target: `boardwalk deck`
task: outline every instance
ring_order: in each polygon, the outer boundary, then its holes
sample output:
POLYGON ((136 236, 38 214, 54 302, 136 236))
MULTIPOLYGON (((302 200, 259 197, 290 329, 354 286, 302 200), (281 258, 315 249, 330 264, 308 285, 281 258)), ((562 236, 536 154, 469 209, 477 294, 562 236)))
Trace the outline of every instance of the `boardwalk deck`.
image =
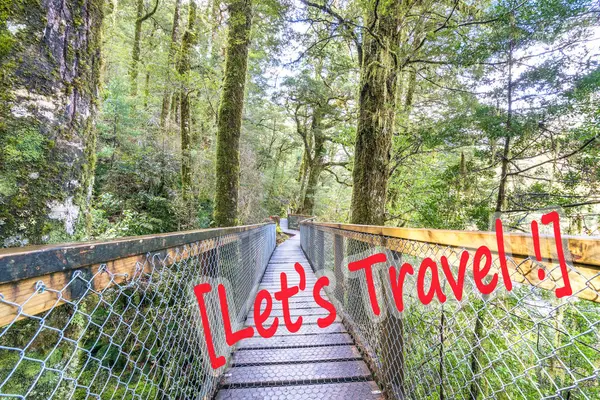
MULTIPOLYGON (((224 376, 221 388, 216 396, 216 400, 233 399, 287 399, 291 398, 306 399, 382 399, 381 391, 372 379, 371 373, 342 323, 337 321, 327 328, 321 330, 316 324, 316 319, 327 313, 317 305, 312 298, 312 287, 316 278, 300 248, 299 232, 287 230, 287 221, 283 220, 284 231, 295 235, 277 248, 272 256, 260 286, 273 291, 279 288, 279 273, 288 270, 291 284, 297 282, 293 268, 294 261, 304 265, 307 273, 307 289, 290 300, 292 315, 303 315, 303 325, 299 332, 292 334, 287 331, 280 317, 280 326, 274 337, 267 339, 255 337, 241 341, 232 359, 232 365, 224 376)), ((281 306, 275 301, 272 317, 282 315, 281 306)), ((249 314, 247 324, 253 324, 253 315, 249 314)), ((268 320, 265 325, 271 324, 268 320)))

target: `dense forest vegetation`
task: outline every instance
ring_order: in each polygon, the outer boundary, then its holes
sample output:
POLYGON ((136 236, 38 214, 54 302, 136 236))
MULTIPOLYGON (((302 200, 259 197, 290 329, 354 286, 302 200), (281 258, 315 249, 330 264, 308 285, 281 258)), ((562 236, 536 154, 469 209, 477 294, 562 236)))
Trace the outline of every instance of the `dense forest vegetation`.
POLYGON ((571 234, 598 234, 600 177, 598 136, 600 119, 600 24, 598 3, 591 0, 404 1, 384 0, 329 1, 315 0, 121 0, 3 0, 0 9, 0 236, 4 246, 126 236, 216 226, 253 223, 291 211, 343 222, 454 229, 487 229, 492 214, 502 212, 514 230, 526 228, 529 214, 545 207, 562 205, 571 234))

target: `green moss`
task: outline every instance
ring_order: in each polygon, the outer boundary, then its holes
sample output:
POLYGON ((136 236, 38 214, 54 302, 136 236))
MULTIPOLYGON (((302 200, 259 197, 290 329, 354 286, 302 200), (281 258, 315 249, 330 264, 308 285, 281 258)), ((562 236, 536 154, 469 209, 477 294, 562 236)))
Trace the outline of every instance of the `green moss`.
POLYGON ((47 5, 42 6, 41 0, 0 0, 0 115, 8 116, 0 121, 0 200, 4 207, 0 211, 0 243, 7 238, 26 238, 31 243, 72 240, 65 232, 64 222, 48 218, 48 203, 54 200, 62 202, 69 196, 74 196, 74 203, 79 206, 81 219, 76 226, 76 232, 81 230, 83 239, 91 223, 89 210, 88 189, 92 185, 96 161, 96 134, 93 124, 97 102, 96 96, 100 73, 100 55, 103 0, 68 0, 65 4, 73 18, 65 24, 74 27, 66 43, 65 53, 53 54, 53 45, 39 39, 46 26, 47 5), (89 117, 79 115, 67 125, 49 121, 42 117, 38 118, 34 101, 28 100, 19 104, 14 94, 16 90, 24 90, 46 96, 49 101, 64 105, 64 97, 69 95, 75 90, 82 96, 87 97, 92 106, 89 117), (84 153, 80 159, 65 159, 65 152, 55 143, 55 138, 65 141, 83 141, 84 153), (59 70, 61 65, 76 65, 77 70, 64 76, 76 76, 71 80, 63 80, 59 70), (18 116, 13 113, 14 108, 30 109, 32 116, 18 116), (75 191, 70 191, 66 180, 77 180, 81 186, 75 191), (15 35, 7 30, 9 22, 23 27, 15 35), (76 47, 77 36, 86 34, 86 40, 76 47), (85 25, 88 20, 92 26, 85 25))
POLYGON ((230 16, 224 81, 218 116, 216 175, 216 186, 214 220, 217 226, 232 226, 237 224, 237 206, 240 168, 239 153, 239 146, 247 69, 249 38, 251 26, 252 8, 251 0, 237 0, 230 3, 230 16))
POLYGON ((21 131, 16 131, 14 135, 9 137, 3 150, 3 154, 5 162, 15 165, 21 163, 34 163, 39 161, 43 157, 46 138, 36 130, 32 129, 29 127, 23 127, 21 131))

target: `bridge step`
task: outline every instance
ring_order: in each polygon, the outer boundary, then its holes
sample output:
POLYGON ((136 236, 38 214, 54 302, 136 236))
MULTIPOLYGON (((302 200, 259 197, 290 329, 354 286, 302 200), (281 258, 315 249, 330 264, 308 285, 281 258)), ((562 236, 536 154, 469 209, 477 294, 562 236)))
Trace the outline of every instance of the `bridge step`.
MULTIPOLYGON (((317 305, 314 300, 315 299, 309 299, 303 298, 301 299, 297 299, 297 301, 290 301, 290 308, 293 309, 314 308, 318 306, 317 305)), ((280 302, 276 301, 274 301, 272 305, 272 309, 275 310, 281 310, 283 306, 280 302)), ((263 308, 262 308, 264 311, 264 302, 263 304, 263 308)), ((273 313, 275 312, 274 310, 273 313)))
POLYGON ((377 386, 374 382, 355 382, 306 385, 259 387, 228 389, 219 391, 216 400, 257 399, 290 399, 315 400, 319 399, 340 400, 358 399, 367 400, 378 400, 383 398, 377 386))
MULTIPOLYGON (((314 315, 325 316, 329 314, 329 312, 322 308, 300 308, 290 307, 290 316, 299 316, 314 315)), ((273 309, 271 312, 271 316, 283 317, 283 309, 273 309)))
POLYGON ((346 331, 345 327, 340 323, 335 323, 325 328, 320 328, 315 324, 303 324, 298 332, 294 333, 290 333, 286 328, 285 325, 280 323, 274 336, 282 336, 291 335, 295 336, 304 335, 317 335, 315 334, 323 335, 333 333, 345 333, 346 331))
MULTIPOLYGON (((352 345, 353 343, 351 337, 346 333, 317 334, 315 335, 300 335, 296 332, 295 334, 275 336, 267 339, 260 337, 254 337, 240 341, 238 348, 238 350, 250 348, 285 348, 298 347, 321 346, 344 345, 352 345)), ((318 329, 320 329, 317 325, 313 325, 318 329)))
POLYGON ((361 356, 357 348, 353 346, 331 346, 327 347, 312 347, 284 349, 257 349, 234 352, 233 363, 236 367, 246 364, 254 364, 252 365, 267 364, 293 363, 344 360, 360 360, 361 356))
MULTIPOLYGON (((299 278, 293 264, 300 261, 306 272, 306 289, 289 299, 292 320, 301 315, 304 321, 298 333, 290 333, 284 325, 282 303, 273 299, 273 309, 264 326, 270 326, 275 317, 279 319, 279 326, 274 336, 267 339, 257 336, 241 341, 232 357, 231 366, 221 378, 221 389, 216 396, 216 400, 233 399, 259 399, 270 398, 293 399, 331 399, 338 400, 361 399, 384 399, 359 351, 338 317, 332 325, 320 329, 315 321, 329 314, 326 310, 318 306, 313 297, 312 290, 317 278, 300 248, 299 235, 295 235, 277 248, 271 258, 259 287, 273 293, 280 290, 280 273, 286 272, 289 285, 298 285, 299 278)), ((246 325, 254 325, 253 309, 246 318, 246 325)))
MULTIPOLYGON (((302 324, 316 324, 318 319, 325 317, 328 314, 323 314, 321 315, 303 315, 302 324)), ((263 326, 267 327, 271 325, 276 317, 272 315, 263 323, 263 326)), ((246 325, 255 325, 254 317, 249 317, 246 321, 246 325)), ((295 322, 297 316, 292 318, 292 322, 295 322)), ((335 321, 337 322, 341 321, 336 317, 335 321)), ((279 317, 280 322, 278 323, 283 323, 282 319, 279 317)), ((302 315, 302 313, 299 314, 302 315)), ((291 315, 294 316, 294 314, 291 315)))
POLYGON ((276 384, 280 385, 291 384, 314 383, 341 380, 370 380, 371 374, 364 361, 340 361, 338 362, 322 362, 312 363, 290 364, 262 365, 231 368, 224 376, 223 385, 227 386, 242 385, 254 385, 259 384, 263 385, 276 384))

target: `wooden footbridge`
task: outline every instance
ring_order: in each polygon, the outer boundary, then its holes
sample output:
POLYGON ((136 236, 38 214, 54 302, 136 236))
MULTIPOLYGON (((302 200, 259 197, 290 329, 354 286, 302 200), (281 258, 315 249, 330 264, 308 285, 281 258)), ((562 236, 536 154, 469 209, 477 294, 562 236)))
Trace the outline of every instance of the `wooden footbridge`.
POLYGON ((19 399, 244 399, 248 398, 355 399, 600 399, 600 241, 592 238, 564 238, 572 295, 558 299, 554 290, 564 285, 552 237, 541 237, 539 259, 533 254, 532 237, 525 234, 505 234, 506 256, 513 291, 498 287, 491 295, 481 295, 474 284, 472 256, 467 264, 462 298, 458 300, 441 274, 447 301, 423 305, 417 298, 417 267, 427 257, 439 264, 443 256, 457 277, 462 253, 486 244, 493 254, 489 275, 499 272, 499 249, 494 233, 412 229, 318 223, 303 216, 291 216, 292 228, 282 219, 281 227, 291 237, 277 246, 275 223, 144 236, 105 241, 0 250, 0 397, 19 399), (289 333, 282 322, 283 310, 279 301, 274 301, 270 318, 264 325, 279 317, 280 325, 274 336, 266 339, 256 335, 229 347, 225 341, 223 313, 216 286, 225 286, 232 330, 254 325, 253 305, 258 289, 279 290, 279 273, 286 272, 291 285, 299 283, 294 262, 304 265, 308 287, 290 299, 292 318, 303 315, 303 325, 297 333, 289 333), (376 296, 382 312, 376 319, 371 309, 364 273, 348 272, 348 261, 383 252, 388 260, 372 270, 376 296), (328 276, 332 284, 321 292, 336 307, 337 321, 322 329, 315 322, 328 313, 313 300, 312 286, 321 275, 328 276), (398 312, 390 283, 389 265, 415 265, 415 274, 404 276, 403 312, 398 312), (208 328, 212 334, 215 354, 225 357, 226 365, 213 371, 205 338, 208 328), (193 287, 207 283, 214 289, 205 295, 206 321, 201 318, 193 287))
MULTIPOLYGON (((289 284, 299 284, 294 265, 297 261, 307 267, 306 290, 292 298, 290 306, 292 317, 303 315, 303 324, 300 331, 290 334, 281 323, 273 338, 253 338, 242 340, 232 356, 232 366, 225 374, 217 399, 262 399, 267 398, 296 399, 381 399, 382 395, 359 351, 346 329, 339 319, 327 328, 321 329, 316 325, 316 318, 325 316, 328 312, 317 306, 312 295, 312 287, 317 279, 300 247, 299 231, 287 229, 287 220, 282 220, 282 230, 294 236, 277 247, 269 261, 259 289, 266 289, 273 293, 280 289, 279 281, 281 272, 285 272, 290 278, 289 284)), ((272 316, 281 319, 283 315, 280 303, 276 302, 272 316)), ((254 324, 251 311, 246 321, 249 326, 254 324)), ((268 327, 272 322, 272 318, 265 323, 268 327)))

